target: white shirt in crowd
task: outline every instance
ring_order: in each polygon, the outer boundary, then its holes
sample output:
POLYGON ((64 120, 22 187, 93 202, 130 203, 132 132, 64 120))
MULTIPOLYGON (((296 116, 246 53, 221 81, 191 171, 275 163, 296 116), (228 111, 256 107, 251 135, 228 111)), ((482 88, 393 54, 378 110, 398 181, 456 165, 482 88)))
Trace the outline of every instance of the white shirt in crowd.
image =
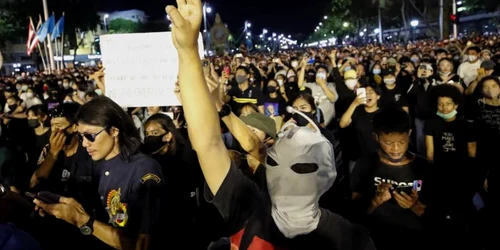
POLYGON ((336 98, 333 102, 330 101, 327 96, 319 85, 314 82, 309 82, 311 83, 305 83, 304 86, 310 88, 312 92, 312 96, 314 97, 316 106, 323 112, 325 125, 328 125, 335 116, 335 111, 334 102, 338 100, 338 94, 335 87, 333 83, 329 82, 327 84, 328 89, 329 89, 335 94, 336 98))
POLYGON ((468 87, 470 83, 476 79, 478 74, 478 69, 479 69, 482 62, 481 60, 476 61, 478 62, 472 63, 468 62, 468 61, 461 63, 459 67, 458 68, 457 73, 463 81, 467 87, 468 87))

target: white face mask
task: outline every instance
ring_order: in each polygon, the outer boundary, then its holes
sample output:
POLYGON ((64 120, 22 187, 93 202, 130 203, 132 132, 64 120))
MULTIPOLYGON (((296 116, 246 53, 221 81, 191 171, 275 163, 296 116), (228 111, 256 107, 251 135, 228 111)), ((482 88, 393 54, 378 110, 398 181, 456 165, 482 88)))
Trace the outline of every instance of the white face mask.
MULTIPOLYGON (((307 127, 298 127, 292 124, 293 128, 282 132, 275 144, 268 151, 268 157, 265 168, 267 185, 272 205, 272 216, 275 223, 284 236, 288 238, 293 238, 298 235, 308 234, 317 228, 321 215, 318 202, 320 198, 332 185, 337 175, 335 166, 335 162, 332 144, 319 132, 316 132, 307 127), (299 163, 308 164, 315 164, 317 169, 311 169, 305 173, 300 174, 295 170, 292 167, 299 163), (293 157, 289 157, 289 152, 300 152, 293 157)), ((286 123, 284 127, 289 127, 286 123)))
POLYGON ((384 83, 387 85, 394 85, 396 81, 396 79, 392 78, 388 78, 390 79, 384 79, 384 83))
POLYGON ((316 78, 322 79, 326 79, 327 76, 325 72, 320 72, 316 74, 316 78))
POLYGON ((278 79, 277 81, 280 87, 281 86, 282 86, 284 82, 282 79, 278 79))
POLYGON ((34 97, 34 94, 31 92, 27 92, 26 94, 26 98, 30 99, 34 97))
POLYGON ((296 61, 292 61, 291 64, 292 67, 295 68, 298 66, 298 62, 296 61))
POLYGON ((477 58, 477 56, 469 55, 468 56, 468 61, 471 62, 475 61, 477 58))
POLYGON ((69 89, 69 83, 67 83, 63 82, 62 86, 63 84, 63 88, 67 89, 68 87, 69 89))
POLYGON ((345 80, 345 83, 348 89, 353 90, 355 87, 357 83, 357 79, 349 79, 345 80))

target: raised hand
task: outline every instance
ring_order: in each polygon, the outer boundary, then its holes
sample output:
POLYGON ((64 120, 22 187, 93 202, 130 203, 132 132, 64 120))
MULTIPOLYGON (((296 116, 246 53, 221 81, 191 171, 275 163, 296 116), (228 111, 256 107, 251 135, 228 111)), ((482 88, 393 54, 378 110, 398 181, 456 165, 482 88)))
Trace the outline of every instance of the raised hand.
POLYGON ((202 5, 200 0, 177 0, 177 8, 170 5, 166 7, 166 12, 170 17, 172 21, 173 25, 172 30, 172 35, 174 44, 178 50, 188 50, 195 49, 197 50, 198 46, 197 42, 202 18, 202 5))

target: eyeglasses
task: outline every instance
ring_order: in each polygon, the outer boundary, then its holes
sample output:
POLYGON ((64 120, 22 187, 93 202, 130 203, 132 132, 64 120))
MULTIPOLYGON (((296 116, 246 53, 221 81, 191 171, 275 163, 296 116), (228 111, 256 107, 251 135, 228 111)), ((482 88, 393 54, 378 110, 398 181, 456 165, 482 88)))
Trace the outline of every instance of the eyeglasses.
POLYGON ((97 136, 103 132, 108 128, 106 127, 96 133, 91 134, 89 133, 80 133, 78 134, 80 141, 83 141, 84 137, 85 138, 90 142, 95 142, 97 136))

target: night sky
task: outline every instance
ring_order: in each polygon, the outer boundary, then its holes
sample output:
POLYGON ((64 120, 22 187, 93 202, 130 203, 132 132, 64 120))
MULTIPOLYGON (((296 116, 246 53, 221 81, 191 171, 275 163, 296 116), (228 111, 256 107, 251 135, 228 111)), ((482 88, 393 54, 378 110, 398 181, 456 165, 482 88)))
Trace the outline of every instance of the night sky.
MULTIPOLYGON (((261 34, 264 27, 271 32, 290 34, 304 33, 306 35, 312 32, 327 11, 326 7, 331 0, 244 0, 214 0, 206 2, 213 10, 208 19, 212 25, 215 17, 215 13, 219 13, 224 23, 227 23, 231 32, 240 33, 246 19, 252 23, 251 31, 255 34, 261 34)), ((175 0, 101 0, 96 2, 98 2, 97 9, 107 11, 132 9, 134 8, 144 10, 151 19, 159 19, 165 16, 164 7, 168 4, 175 4, 175 0)))

